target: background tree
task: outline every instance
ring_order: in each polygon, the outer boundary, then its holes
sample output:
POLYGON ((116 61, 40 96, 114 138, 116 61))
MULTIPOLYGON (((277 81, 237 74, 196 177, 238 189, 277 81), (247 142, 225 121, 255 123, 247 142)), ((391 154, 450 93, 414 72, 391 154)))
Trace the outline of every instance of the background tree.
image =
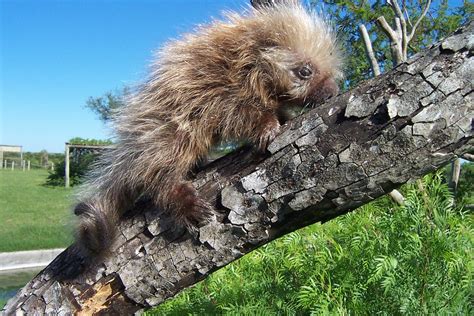
POLYGON ((86 102, 86 107, 96 113, 100 119, 104 122, 109 121, 112 117, 115 111, 123 106, 124 106, 126 97, 130 94, 130 88, 125 86, 120 90, 106 92, 103 96, 97 97, 90 97, 86 102))
POLYGON ((46 150, 42 150, 40 153, 41 157, 41 166, 44 167, 48 165, 49 164, 48 153, 46 150))
MULTIPOLYGON (((373 77, 373 73, 365 54, 365 48, 359 30, 359 24, 366 24, 375 52, 376 59, 382 72, 385 72, 393 67, 393 58, 391 53, 389 40, 382 30, 376 24, 376 20, 383 15, 387 21, 394 21, 394 12, 387 4, 391 1, 357 0, 328 0, 318 1, 310 0, 311 5, 324 12, 327 17, 336 27, 338 37, 345 52, 346 61, 345 74, 346 78, 345 87, 351 87, 363 80, 373 77)), ((474 11, 474 3, 465 0, 462 5, 458 7, 450 6, 447 0, 432 2, 426 15, 419 24, 407 49, 408 57, 424 49, 441 38, 453 32, 461 25, 472 19, 472 15, 474 11)), ((409 15, 411 21, 416 21, 422 13, 420 8, 426 1, 403 0, 401 9, 409 15)))

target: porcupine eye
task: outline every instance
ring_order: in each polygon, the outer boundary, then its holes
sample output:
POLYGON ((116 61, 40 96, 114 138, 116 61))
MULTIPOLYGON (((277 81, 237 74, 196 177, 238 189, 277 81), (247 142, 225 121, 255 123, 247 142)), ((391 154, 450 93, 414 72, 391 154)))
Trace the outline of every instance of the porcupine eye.
POLYGON ((298 70, 297 74, 300 79, 308 79, 312 77, 313 72, 309 66, 305 65, 298 70))

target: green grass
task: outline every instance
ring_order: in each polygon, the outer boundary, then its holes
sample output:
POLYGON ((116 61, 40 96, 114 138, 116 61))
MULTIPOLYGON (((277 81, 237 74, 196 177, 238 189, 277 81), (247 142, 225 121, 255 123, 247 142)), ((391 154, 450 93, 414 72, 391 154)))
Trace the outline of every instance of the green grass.
POLYGON ((43 185, 48 174, 45 170, 16 171, 6 170, 0 170, 0 222, 2 226, 0 233, 0 252, 65 247, 72 242, 72 219, 70 209, 72 190, 59 187, 48 187, 43 185))

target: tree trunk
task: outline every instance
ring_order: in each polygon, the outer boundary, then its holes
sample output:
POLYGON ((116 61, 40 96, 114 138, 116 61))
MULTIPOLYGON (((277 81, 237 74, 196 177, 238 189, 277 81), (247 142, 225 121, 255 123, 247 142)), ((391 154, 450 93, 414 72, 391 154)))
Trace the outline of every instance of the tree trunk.
POLYGON ((59 314, 128 314, 157 305, 187 287, 205 278, 214 271, 262 245, 289 232, 316 222, 324 222, 350 211, 383 195, 402 184, 434 170, 474 148, 473 133, 473 23, 426 52, 418 54, 392 71, 374 79, 289 122, 270 146, 268 155, 258 155, 247 147, 213 162, 197 174, 194 183, 200 195, 215 207, 215 218, 200 229, 196 238, 170 224, 165 215, 144 200, 137 204, 134 211, 127 214, 120 224, 120 236, 108 257, 95 263, 87 263, 76 256, 73 246, 69 248, 22 289, 5 307, 6 314, 21 312, 44 314, 52 312, 59 314))

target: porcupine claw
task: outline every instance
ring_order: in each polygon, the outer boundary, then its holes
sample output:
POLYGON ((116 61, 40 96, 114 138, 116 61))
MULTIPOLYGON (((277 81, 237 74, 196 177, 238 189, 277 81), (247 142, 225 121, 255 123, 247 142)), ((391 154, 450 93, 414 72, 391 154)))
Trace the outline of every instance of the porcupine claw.
POLYGON ((212 208, 206 201, 200 198, 196 190, 190 182, 184 182, 174 187, 172 194, 174 203, 170 205, 170 209, 177 223, 181 224, 186 227, 191 234, 196 235, 198 228, 208 222, 212 214, 212 208))
POLYGON ((260 151, 265 152, 269 144, 274 140, 276 136, 280 133, 281 127, 280 123, 276 120, 266 124, 261 133, 259 139, 258 147, 260 151))

